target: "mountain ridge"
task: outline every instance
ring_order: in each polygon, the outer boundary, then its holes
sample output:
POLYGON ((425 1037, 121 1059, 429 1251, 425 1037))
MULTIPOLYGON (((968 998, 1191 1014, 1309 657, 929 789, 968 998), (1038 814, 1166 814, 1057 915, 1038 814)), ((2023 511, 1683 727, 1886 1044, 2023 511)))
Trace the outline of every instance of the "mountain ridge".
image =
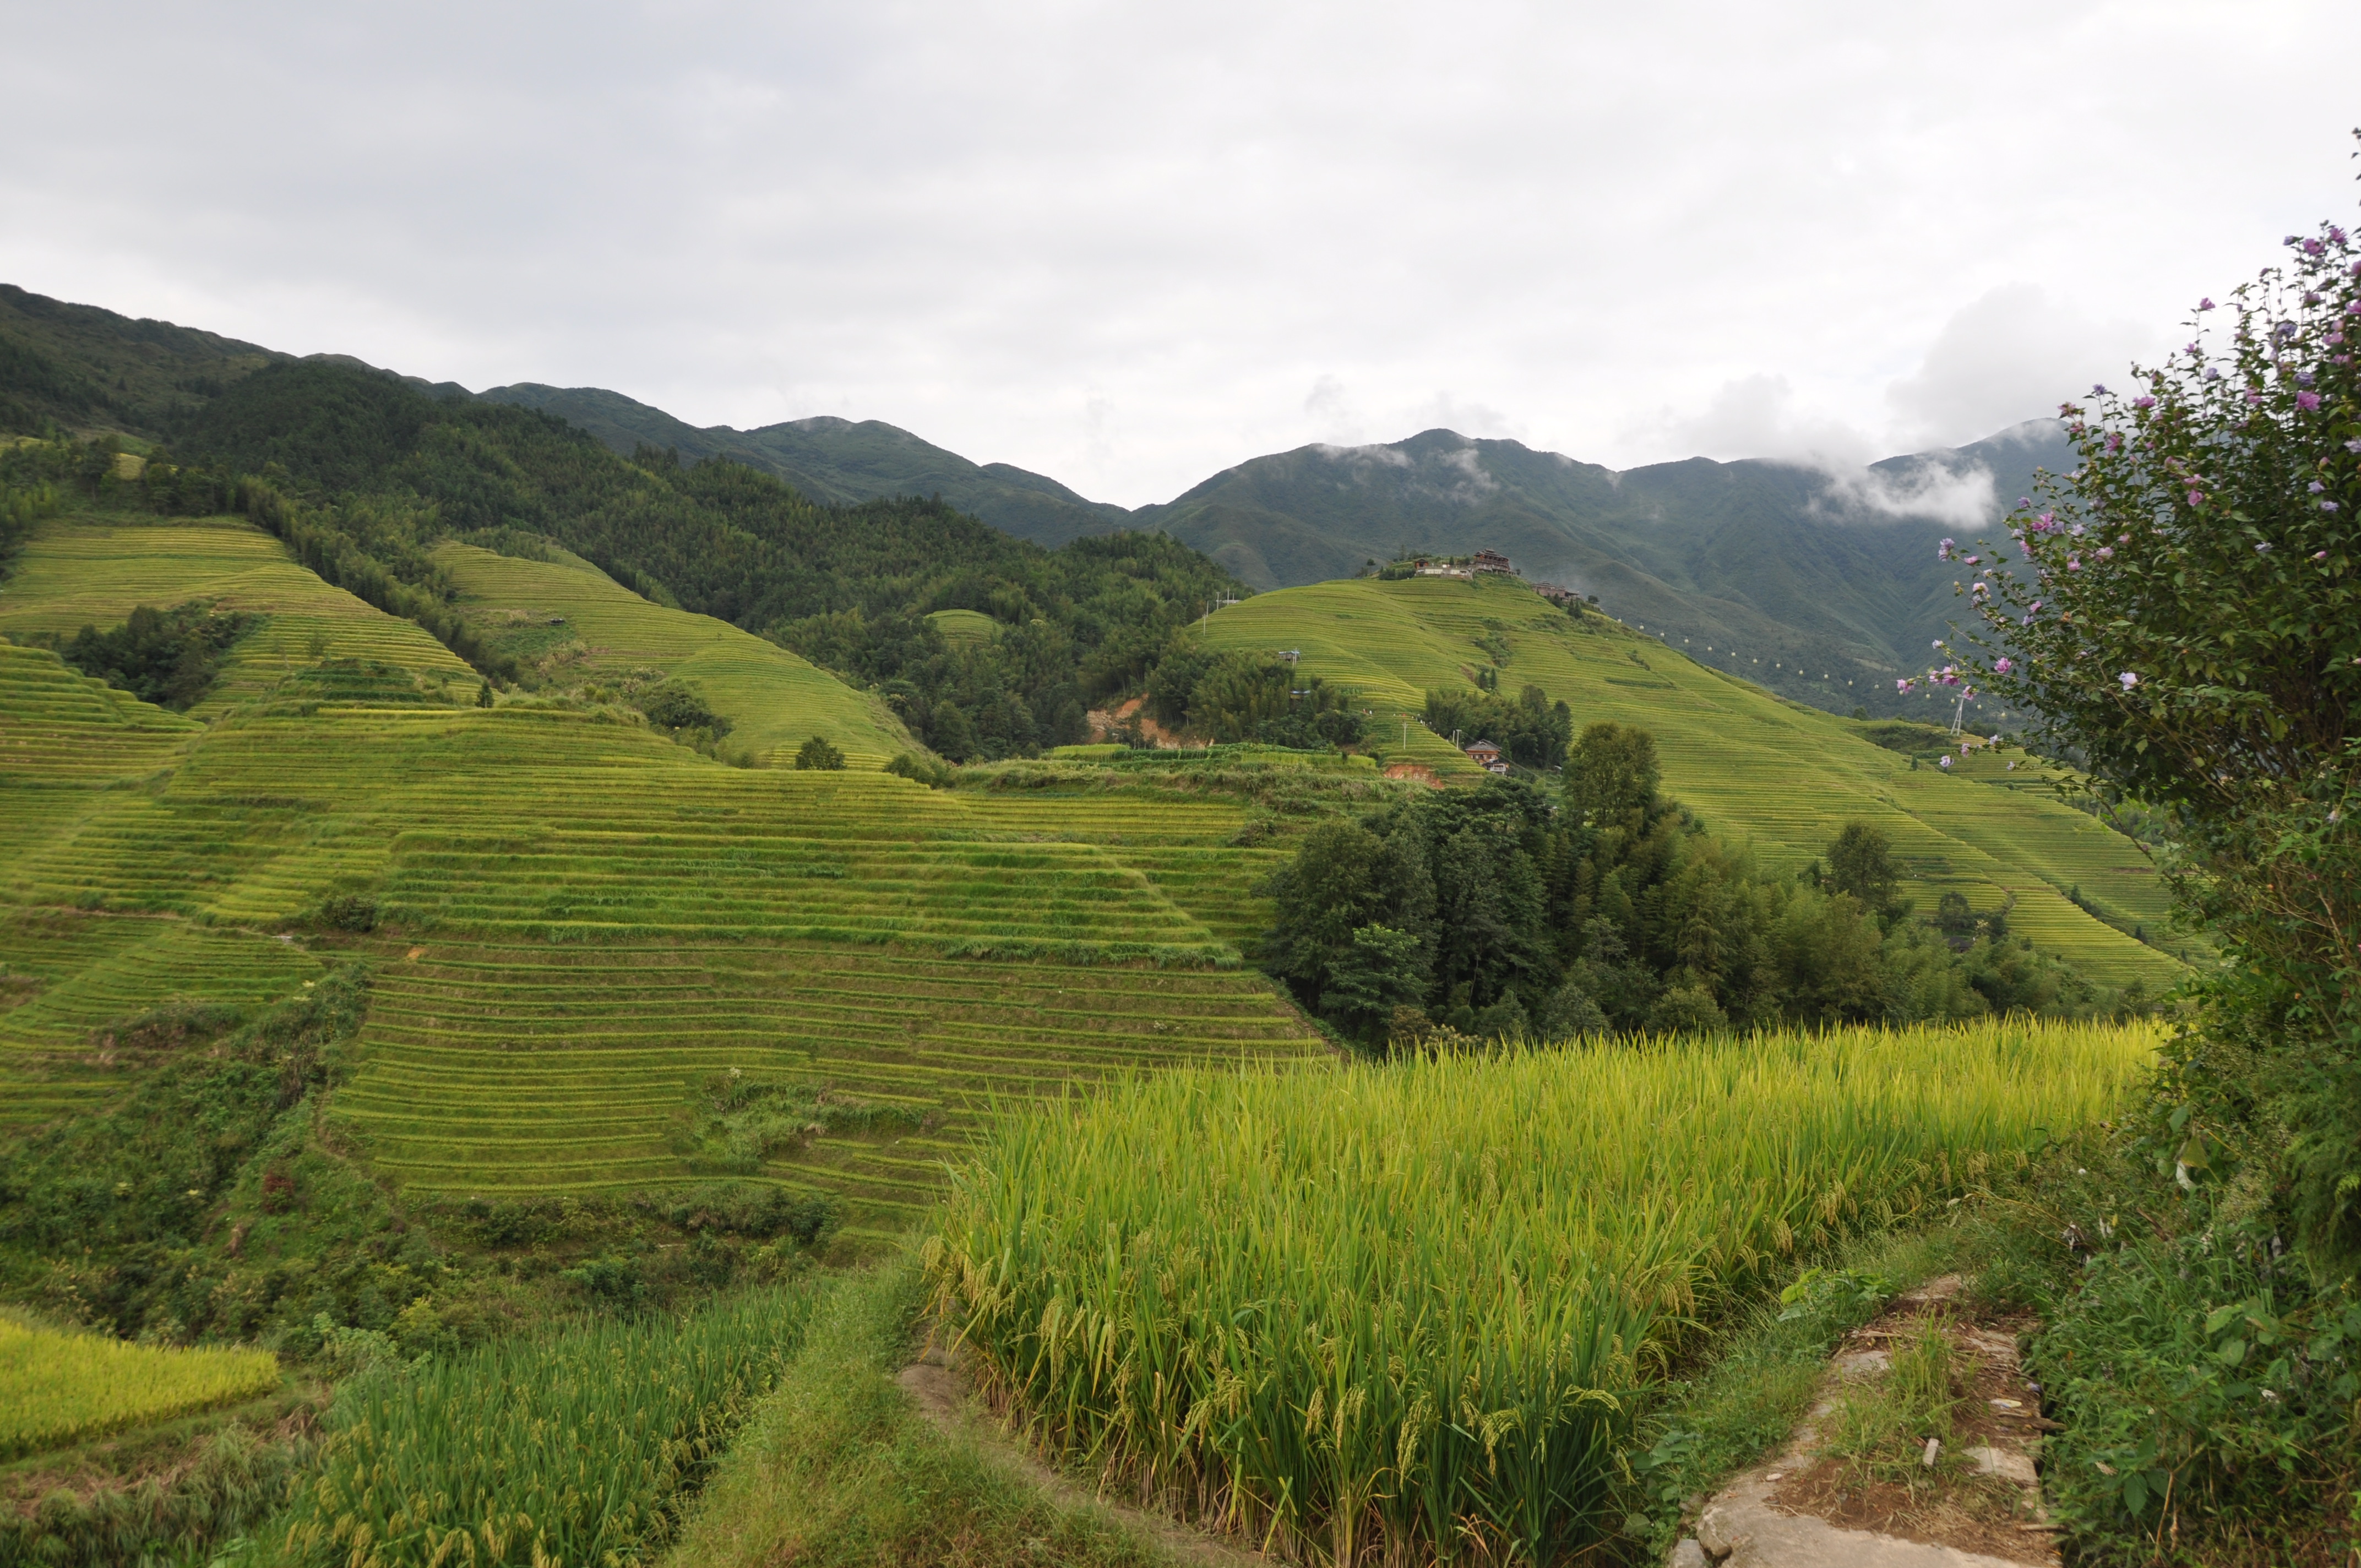
MULTIPOLYGON (((1205 554, 1249 587, 1264 590, 1354 575, 1404 550, 1465 555, 1481 547, 1504 551, 1529 575, 1598 597, 1602 609, 1718 665, 1820 707, 1885 713, 1923 712, 1927 697, 1895 693, 1893 677, 1915 672, 1949 620, 1951 569, 1936 558, 1935 538, 1997 520, 1997 501, 2028 490, 2036 468, 2062 466, 2070 455, 2056 421, 2032 420, 1974 444, 1894 456, 1855 470, 1772 459, 1686 459, 1620 470, 1510 441, 1431 428, 1396 442, 1349 446, 1315 443, 1234 463, 1167 501, 1132 509, 1090 499, 1053 477, 1000 462, 978 463, 882 421, 818 415, 751 429, 696 425, 611 389, 518 382, 474 392, 455 383, 399 378, 427 395, 522 405, 562 419, 627 457, 644 444, 694 460, 725 456, 770 473, 820 502, 845 505, 877 498, 935 497, 1005 533, 1053 548, 1076 538, 1137 529, 1160 532, 1205 554)), ((38 429, 39 420, 167 441, 231 379, 294 356, 168 323, 140 321, 0 286, 0 424, 38 429)))

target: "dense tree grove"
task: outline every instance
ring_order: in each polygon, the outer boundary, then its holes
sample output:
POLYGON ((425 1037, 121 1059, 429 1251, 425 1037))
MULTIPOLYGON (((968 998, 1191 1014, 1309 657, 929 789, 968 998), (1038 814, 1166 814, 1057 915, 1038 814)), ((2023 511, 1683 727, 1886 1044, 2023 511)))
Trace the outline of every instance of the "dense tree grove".
POLYGON ((776 478, 726 458, 689 465, 646 446, 627 460, 554 416, 511 405, 430 398, 391 377, 349 366, 305 361, 264 368, 227 388, 133 477, 117 474, 112 443, 34 442, 0 458, 12 495, 45 482, 172 514, 242 513, 279 533, 306 565, 379 608, 417 620, 488 674, 513 679, 518 670, 478 642, 449 605, 455 593, 426 551, 450 536, 518 554, 553 540, 651 599, 730 620, 881 691, 918 739, 956 761, 1010 756, 1085 738, 1088 704, 1142 684, 1208 598, 1246 591, 1208 558, 1160 534, 1125 533, 1081 539, 1052 552, 1010 537, 938 501, 905 498, 840 508, 816 504, 776 478), (976 609, 1000 628, 991 640, 955 647, 926 618, 941 609, 976 609))
POLYGON ((1890 850, 1872 827, 1850 825, 1830 847, 1835 872, 1781 878, 1763 872, 1661 794, 1653 742, 1643 730, 1607 723, 1587 728, 1568 756, 1562 790, 1497 777, 1474 789, 1427 792, 1364 820, 1320 827, 1272 881, 1279 917, 1264 946, 1265 962, 1312 1010, 1372 1046, 1438 1022, 1467 1035, 1550 1036, 1600 1030, 1701 1030, 1763 1024, 1959 1018, 1996 1011, 2088 1012, 2101 1002, 2088 983, 2008 932, 2002 910, 1940 930, 1913 919, 1894 897, 1890 850))
POLYGON ((257 617, 236 612, 214 613, 205 602, 189 602, 163 611, 148 606, 137 606, 123 625, 104 632, 88 624, 71 639, 36 636, 31 640, 55 648, 66 663, 147 701, 181 712, 199 701, 212 685, 225 651, 257 624, 257 617))
POLYGON ((1512 762, 1538 770, 1562 767, 1572 735, 1572 711, 1563 700, 1552 704, 1541 687, 1528 684, 1512 701, 1481 690, 1429 691, 1422 718, 1427 729, 1439 735, 1459 734, 1463 744, 1488 739, 1501 748, 1512 762))
POLYGON ((1293 663, 1279 654, 1211 651, 1185 639, 1175 643, 1147 681, 1147 708, 1159 722, 1221 742, 1248 741, 1302 748, 1351 745, 1362 739, 1365 716, 1352 706, 1353 694, 1299 670, 1293 663))

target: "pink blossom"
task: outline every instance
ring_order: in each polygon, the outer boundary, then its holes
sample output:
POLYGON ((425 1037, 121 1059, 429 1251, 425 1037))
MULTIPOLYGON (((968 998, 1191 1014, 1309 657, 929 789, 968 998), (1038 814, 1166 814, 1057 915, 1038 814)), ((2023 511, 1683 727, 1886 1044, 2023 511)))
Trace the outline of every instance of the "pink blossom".
POLYGON ((1994 668, 1997 673, 2004 675, 2010 674, 2015 667, 2013 660, 2004 656, 2000 658, 1995 662, 1994 668))
POLYGON ((1939 764, 1943 769, 1948 770, 1953 766, 1952 759, 1947 755, 1938 759, 1939 764))
POLYGON ((2299 408, 2306 411, 2317 411, 2321 404, 2321 399, 2318 393, 2311 390, 2298 391, 2297 401, 2299 408))
POLYGON ((2202 492, 2192 488, 2187 492, 2186 499, 2188 504, 2192 507, 2197 507, 2202 504, 2204 498, 2202 492))
POLYGON ((2096 552, 2096 556, 2101 560, 2112 559, 2114 553, 2113 547, 2103 545, 2096 552))
POLYGON ((2081 568, 2081 564, 2079 557, 2070 556, 2067 565, 2067 569, 2070 572, 2079 572, 2081 568))
POLYGON ((2135 673, 2126 671, 2120 674, 2117 678, 2123 688, 2127 692, 2138 685, 2140 677, 2135 673))

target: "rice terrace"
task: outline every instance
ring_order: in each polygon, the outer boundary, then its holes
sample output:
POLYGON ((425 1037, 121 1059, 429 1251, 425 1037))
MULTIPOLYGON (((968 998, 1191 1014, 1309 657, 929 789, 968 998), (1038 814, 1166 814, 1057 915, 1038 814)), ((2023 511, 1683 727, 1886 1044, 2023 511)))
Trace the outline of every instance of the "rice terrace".
MULTIPOLYGON (((2361 247, 2332 223, 2192 318, 2194 340, 2040 419, 1872 466, 1775 458, 1604 466, 1441 428, 1382 446, 1315 439, 1130 510, 872 421, 700 426, 601 388, 438 383, 0 286, 0 1564, 367 1568, 1247 1563, 1367 1567, 2361 1563, 2361 247)), ((1323 377, 1306 417, 1347 407, 1323 377)))

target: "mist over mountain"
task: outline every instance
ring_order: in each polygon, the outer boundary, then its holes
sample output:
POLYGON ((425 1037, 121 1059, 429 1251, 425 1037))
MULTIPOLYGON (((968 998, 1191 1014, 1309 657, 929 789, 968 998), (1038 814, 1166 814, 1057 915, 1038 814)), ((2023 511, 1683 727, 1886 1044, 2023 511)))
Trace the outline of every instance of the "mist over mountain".
POLYGON ((1930 699, 1894 694, 1894 677, 1920 669, 1958 609, 1935 543, 1946 532, 1969 538, 2030 487, 2037 468, 2063 468, 2071 455, 2056 420, 2031 420, 1971 445, 1899 456, 1851 471, 1784 461, 1693 459, 1618 471, 1505 440, 1473 439, 1439 428, 1391 444, 1344 447, 1319 444, 1254 458, 1214 475, 1171 501, 1128 510, 1087 499, 1057 481, 1004 464, 977 464, 884 422, 811 418, 749 430, 695 426, 610 391, 523 385, 480 393, 558 414, 625 454, 641 443, 676 449, 685 459, 726 455, 773 472, 819 499, 931 494, 1009 532, 1052 546, 1082 534, 1150 527, 1206 553, 1246 584, 1268 590, 1350 576, 1409 551, 1466 555, 1484 547, 1507 553, 1526 575, 1598 595, 1603 608, 1708 662, 1795 697, 1842 711, 1923 712, 1930 699))
MULTIPOLYGON (((1773 460, 1686 460, 1619 471, 1511 442, 1432 429, 1396 443, 1345 447, 1319 444, 1256 457, 1217 473, 1170 502, 1130 509, 1091 500, 1052 478, 1003 463, 978 463, 883 422, 816 417, 755 428, 698 427, 612 390, 519 383, 483 390, 404 378, 427 395, 522 405, 561 418, 626 457, 644 444, 692 461, 724 455, 776 476, 817 501, 843 504, 880 498, 935 497, 1006 533, 1053 548, 1075 538, 1129 530, 1156 530, 1206 554, 1246 585, 1267 589, 1346 576, 1406 552, 1505 552, 1530 578, 1564 583, 1693 656, 1818 707, 1931 716, 1925 695, 1897 696, 1894 677, 1918 670, 1959 609, 1935 542, 1946 532, 1971 539, 2030 487, 2037 468, 2064 468, 2071 456, 2056 421, 2033 420, 1967 446, 1900 456, 1858 469, 1773 460)), ((168 442, 233 380, 291 356, 217 335, 0 287, 0 427, 107 430, 168 442)))

